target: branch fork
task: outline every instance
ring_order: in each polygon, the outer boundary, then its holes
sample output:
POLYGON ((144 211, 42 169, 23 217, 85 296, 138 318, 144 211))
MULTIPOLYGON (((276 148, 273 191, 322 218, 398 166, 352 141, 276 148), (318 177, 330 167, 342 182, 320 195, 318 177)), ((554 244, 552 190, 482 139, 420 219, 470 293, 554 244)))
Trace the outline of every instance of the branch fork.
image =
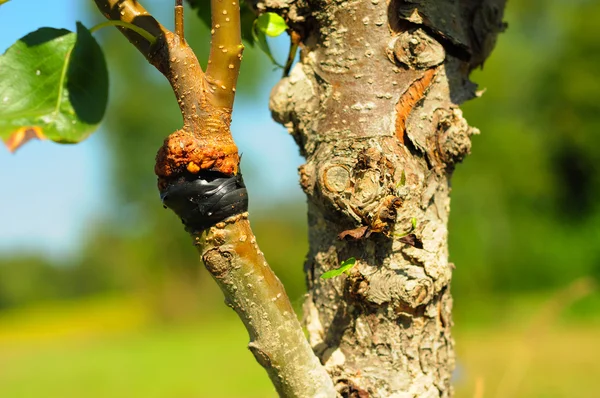
MULTIPOLYGON (((118 28, 139 51, 167 78, 173 89, 183 117, 183 127, 167 137, 157 155, 155 170, 161 193, 176 180, 188 179, 203 173, 218 173, 222 176, 236 176, 239 172, 239 154, 230 132, 231 115, 243 49, 241 41, 239 0, 211 0, 212 38, 209 61, 205 73, 184 37, 183 10, 182 0, 175 1, 175 33, 168 30, 155 19, 135 0, 94 0, 100 11, 110 20, 124 22, 118 28), (127 23, 134 25, 156 38, 155 42, 127 27, 127 23)), ((226 302, 237 312, 247 329, 251 340, 249 347, 258 361, 266 370, 281 397, 335 397, 336 393, 331 379, 312 351, 282 285, 270 268, 259 249, 247 218, 247 213, 241 213, 202 231, 190 231, 205 265, 224 293, 226 302)))

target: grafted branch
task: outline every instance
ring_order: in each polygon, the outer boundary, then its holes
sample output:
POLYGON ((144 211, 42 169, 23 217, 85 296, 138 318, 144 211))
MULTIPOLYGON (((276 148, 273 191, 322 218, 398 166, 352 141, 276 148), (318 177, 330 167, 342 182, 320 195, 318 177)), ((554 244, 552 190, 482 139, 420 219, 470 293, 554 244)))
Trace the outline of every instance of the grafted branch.
POLYGON ((230 132, 231 113, 243 47, 241 43, 239 5, 236 0, 212 0, 212 24, 214 30, 208 69, 204 74, 193 51, 185 41, 183 34, 183 13, 180 0, 176 1, 176 35, 160 24, 135 0, 94 0, 107 19, 123 21, 143 29, 158 39, 153 43, 133 30, 121 27, 121 31, 158 70, 165 75, 172 87, 183 115, 183 127, 168 136, 158 153, 155 169, 163 202, 173 209, 184 220, 182 213, 191 213, 195 224, 186 223, 206 267, 223 291, 227 304, 236 311, 246 326, 251 340, 249 347, 259 362, 267 371, 278 392, 284 397, 317 397, 328 398, 336 395, 331 379, 314 354, 306 339, 283 287, 266 262, 247 221, 247 213, 237 214, 247 207, 244 187, 239 170, 239 155, 230 132), (225 215, 213 227, 206 228, 207 219, 199 218, 199 214, 208 217, 212 223, 216 213, 225 215), (206 203, 205 195, 216 195, 217 201, 206 203))

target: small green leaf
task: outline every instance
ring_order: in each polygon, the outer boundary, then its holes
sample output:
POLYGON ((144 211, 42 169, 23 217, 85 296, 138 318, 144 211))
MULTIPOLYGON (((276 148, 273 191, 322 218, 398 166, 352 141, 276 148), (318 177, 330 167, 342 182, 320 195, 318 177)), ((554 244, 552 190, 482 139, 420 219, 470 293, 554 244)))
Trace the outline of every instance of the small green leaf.
POLYGON ((411 217, 411 222, 412 228, 411 233, 415 228, 416 230, 417 223, 417 219, 413 217, 412 219, 411 217))
POLYGON ((322 279, 329 279, 340 275, 344 273, 348 274, 349 272, 348 271, 355 266, 356 260, 354 257, 352 257, 342 262, 339 268, 333 269, 324 273, 319 277, 322 279))
POLYGON ((280 35, 288 29, 284 19, 277 14, 268 12, 260 15, 254 22, 252 32, 253 38, 261 50, 266 54, 273 64, 280 68, 284 69, 284 66, 278 63, 274 58, 271 52, 265 36, 275 37, 280 35))
POLYGON ((276 37, 280 35, 288 29, 288 27, 285 21, 282 17, 275 13, 268 12, 262 14, 257 18, 256 23, 258 29, 263 32, 268 36, 272 37, 276 37))
POLYGON ((278 63, 274 58, 270 50, 270 48, 267 42, 265 32, 259 29, 258 30, 258 25, 256 19, 253 26, 252 33, 254 40, 258 45, 260 49, 264 52, 273 64, 280 68, 284 68, 284 66, 278 63))
POLYGON ((42 28, 23 37, 7 50, 0 58, 0 136, 9 146, 9 150, 14 150, 25 141, 33 136, 63 143, 75 143, 84 139, 96 129, 105 112, 108 96, 108 75, 104 56, 98 44, 87 29, 81 24, 77 22, 77 34, 64 29, 42 28))
POLYGON ((1 5, 9 1, 10 0, 0 0, 0 5, 1 5))
POLYGON ((401 188, 399 187, 405 186, 406 182, 406 175, 404 170, 403 169, 400 180, 396 185, 396 189, 401 188))

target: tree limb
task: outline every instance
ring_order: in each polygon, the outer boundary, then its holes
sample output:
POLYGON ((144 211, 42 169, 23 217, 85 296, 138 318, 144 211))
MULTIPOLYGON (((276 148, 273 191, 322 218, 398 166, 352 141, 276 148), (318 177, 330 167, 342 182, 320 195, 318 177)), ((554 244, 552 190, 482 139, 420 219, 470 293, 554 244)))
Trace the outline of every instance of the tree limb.
POLYGON ((173 89, 181 110, 185 125, 190 126, 198 124, 197 117, 198 110, 203 109, 208 113, 208 105, 203 94, 203 74, 202 69, 193 51, 184 40, 167 29, 156 20, 138 1, 128 0, 95 0, 96 4, 105 17, 111 20, 119 20, 133 24, 145 30, 157 38, 157 42, 153 45, 147 40, 132 30, 124 28, 118 28, 127 38, 142 54, 155 67, 166 77, 173 89))
POLYGON ((281 397, 335 397, 336 394, 331 380, 317 359, 305 337, 299 322, 280 281, 271 270, 257 244, 245 213, 194 236, 194 239, 205 265, 226 296, 226 303, 236 311, 248 330, 251 340, 249 347, 257 360, 267 371, 281 397))
MULTIPOLYGON (((155 171, 159 179, 159 190, 163 193, 172 186, 184 181, 193 181, 202 171, 217 172, 229 177, 238 174, 239 156, 229 128, 237 78, 243 49, 240 36, 239 4, 234 1, 212 0, 212 11, 214 33, 208 70, 205 76, 195 55, 183 38, 183 22, 181 8, 176 11, 176 34, 163 27, 136 0, 95 0, 98 7, 108 19, 126 22, 142 28, 158 39, 155 44, 130 29, 118 28, 158 70, 163 73, 173 88, 183 116, 184 127, 167 137, 157 156, 155 171)), ((247 212, 228 219, 200 233, 191 232, 205 265, 224 293, 227 304, 237 312, 249 332, 251 341, 249 347, 258 361, 267 371, 279 394, 284 397, 336 397, 332 381, 316 357, 306 339, 282 285, 267 264, 247 221, 247 212)))

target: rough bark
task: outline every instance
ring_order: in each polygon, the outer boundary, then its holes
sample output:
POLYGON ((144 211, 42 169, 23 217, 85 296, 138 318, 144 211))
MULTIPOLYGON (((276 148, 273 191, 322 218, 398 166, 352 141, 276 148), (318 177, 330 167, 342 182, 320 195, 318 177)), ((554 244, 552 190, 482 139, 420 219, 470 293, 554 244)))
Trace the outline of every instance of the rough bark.
POLYGON ((298 144, 307 162, 300 169, 301 186, 307 194, 310 250, 305 266, 309 291, 305 306, 305 320, 311 344, 332 378, 340 395, 346 397, 451 397, 451 375, 454 368, 450 284, 453 266, 448 260, 447 237, 450 186, 449 180, 454 167, 470 150, 470 136, 479 132, 468 125, 457 105, 477 95, 467 74, 487 58, 503 25, 502 18, 505 0, 408 0, 404 1, 266 0, 254 4, 261 11, 273 11, 285 16, 293 30, 301 36, 301 62, 273 90, 270 105, 275 119, 285 125, 298 144), (349 274, 325 280, 319 276, 352 256, 358 261, 349 274), (412 218, 416 219, 416 230, 409 236, 412 218))

